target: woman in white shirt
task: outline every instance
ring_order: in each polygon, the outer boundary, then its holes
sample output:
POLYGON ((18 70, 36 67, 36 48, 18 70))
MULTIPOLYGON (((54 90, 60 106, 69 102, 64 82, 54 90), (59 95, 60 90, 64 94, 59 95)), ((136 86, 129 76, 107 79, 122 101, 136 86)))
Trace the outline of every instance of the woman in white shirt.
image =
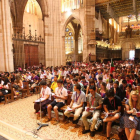
POLYGON ((40 101, 41 103, 41 112, 42 110, 45 116, 47 112, 47 110, 46 105, 51 103, 51 90, 48 86, 47 88, 47 84, 45 80, 42 80, 40 83, 41 87, 42 86, 40 94, 40 98, 37 100, 36 100, 34 105, 35 113, 39 113, 40 107, 40 101))

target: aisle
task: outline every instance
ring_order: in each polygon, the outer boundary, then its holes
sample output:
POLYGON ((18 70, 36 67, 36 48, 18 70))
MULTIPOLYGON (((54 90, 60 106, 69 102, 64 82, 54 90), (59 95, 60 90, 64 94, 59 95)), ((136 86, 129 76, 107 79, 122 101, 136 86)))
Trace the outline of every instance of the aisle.
MULTIPOLYGON (((33 138, 33 136, 29 135, 29 131, 31 131, 37 128, 36 121, 36 116, 34 115, 33 102, 35 99, 36 101, 36 95, 23 99, 20 99, 12 103, 4 105, 0 105, 0 132, 4 131, 3 132, 4 134, 14 139, 21 140, 30 140, 35 139, 37 138, 33 138)), ((92 138, 87 134, 83 135, 81 134, 82 128, 80 125, 79 128, 74 128, 71 124, 67 125, 62 124, 64 123, 60 123, 60 124, 55 126, 50 122, 48 127, 42 128, 39 132, 39 138, 37 139, 49 140, 86 140, 84 139, 89 140, 91 139, 96 140, 98 139, 99 140, 101 139, 103 140, 107 139, 103 136, 101 136, 101 133, 96 134, 94 138, 92 138)), ((112 137, 117 139, 117 135, 116 134, 112 137)))

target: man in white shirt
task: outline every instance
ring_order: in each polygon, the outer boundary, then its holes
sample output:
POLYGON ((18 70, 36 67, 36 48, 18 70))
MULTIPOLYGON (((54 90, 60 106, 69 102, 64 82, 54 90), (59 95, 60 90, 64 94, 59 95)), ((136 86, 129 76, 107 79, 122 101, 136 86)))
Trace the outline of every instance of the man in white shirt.
POLYGON ((46 73, 45 75, 43 69, 41 72, 40 79, 42 80, 46 78, 46 73))
POLYGON ((68 96, 67 90, 62 86, 63 84, 63 82, 60 78, 57 82, 58 87, 55 89, 55 93, 54 97, 55 99, 52 103, 48 105, 47 109, 48 113, 48 118, 47 122, 49 122, 51 119, 51 111, 53 107, 54 113, 55 111, 56 121, 54 122, 54 126, 55 125, 59 123, 59 117, 58 110, 61 110, 59 109, 65 105, 65 100, 67 100, 68 96))
POLYGON ((31 75, 28 74, 30 73, 26 72, 26 81, 30 81, 31 79, 31 75))
POLYGON ((83 103, 86 102, 86 97, 84 92, 80 90, 82 89, 81 88, 80 84, 76 84, 74 87, 74 91, 75 91, 72 96, 72 100, 69 106, 70 109, 71 107, 71 110, 68 110, 68 109, 64 112, 65 116, 69 117, 67 118, 73 117, 73 123, 76 124, 78 123, 78 121, 83 109, 83 103), (71 112, 74 112, 74 116, 73 113, 71 116, 71 112))
POLYGON ((34 105, 35 113, 38 113, 40 109, 40 100, 41 102, 41 112, 42 110, 45 116, 47 111, 46 109, 46 105, 50 103, 51 103, 51 90, 48 86, 47 88, 47 84, 45 80, 42 80, 40 83, 41 87, 42 86, 40 94, 40 98, 37 100, 36 100, 34 105))
POLYGON ((52 76, 48 70, 46 73, 46 75, 47 79, 51 80, 52 76))

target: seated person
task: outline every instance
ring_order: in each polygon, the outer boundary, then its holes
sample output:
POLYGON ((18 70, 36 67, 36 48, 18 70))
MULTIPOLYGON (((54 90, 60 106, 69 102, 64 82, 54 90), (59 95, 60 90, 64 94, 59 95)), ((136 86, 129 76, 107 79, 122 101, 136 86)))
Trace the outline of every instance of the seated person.
POLYGON ((140 97, 140 83, 138 83, 137 85, 137 89, 140 97))
POLYGON ((39 77, 35 74, 35 71, 33 71, 32 74, 31 82, 32 86, 31 84, 31 90, 32 90, 37 86, 39 81, 39 77))
POLYGON ((15 82, 14 80, 13 88, 14 96, 15 98, 19 96, 19 90, 23 89, 23 83, 19 74, 18 73, 15 77, 15 82))
POLYGON ((63 87, 63 82, 60 78, 57 82, 58 87, 55 89, 55 93, 54 97, 55 99, 52 103, 48 105, 47 109, 48 113, 48 118, 47 122, 49 122, 51 119, 51 113, 52 107, 55 113, 56 119, 54 125, 58 124, 59 122, 59 117, 58 110, 61 110, 59 109, 65 105, 65 100, 67 100, 68 96, 67 90, 63 87))
POLYGON ((127 98, 126 97, 126 93, 127 81, 125 80, 123 80, 121 85, 119 86, 122 92, 121 99, 127 98))
POLYGON ((101 85, 103 81, 103 77, 101 76, 99 76, 98 79, 97 85, 97 89, 101 88, 101 85))
POLYGON ((80 82, 78 82, 78 78, 74 78, 73 81, 74 85, 73 83, 73 90, 74 92, 74 87, 76 84, 80 84, 81 88, 81 89, 84 93, 84 87, 82 83, 80 82))
POLYGON ((55 93, 55 89, 58 87, 57 83, 58 75, 55 75, 54 77, 54 81, 51 85, 51 89, 53 93, 55 93))
POLYGON ((102 82, 101 87, 99 91, 100 94, 103 99, 105 98, 107 90, 106 87, 106 83, 104 82, 102 82))
POLYGON ((42 70, 41 73, 40 78, 41 80, 45 80, 46 78, 46 73, 45 75, 44 70, 42 70))
POLYGON ((90 86, 95 86, 95 83, 93 79, 90 79, 89 81, 89 85, 87 86, 86 93, 86 98, 90 92, 89 90, 90 86))
MULTIPOLYGON (((0 89, 0 96, 5 96, 3 95, 10 94, 11 93, 11 89, 9 87, 9 81, 7 77, 3 77, 2 79, 4 80, 1 82, 0 89)), ((1 102, 1 97, 0 100, 1 102)))
POLYGON ((26 72, 26 79, 27 83, 29 81, 31 81, 31 75, 29 75, 29 72, 26 72))
POLYGON ((71 82, 69 77, 67 77, 66 80, 66 84, 64 84, 64 88, 66 88, 68 93, 68 94, 72 94, 73 90, 73 86, 71 82))
POLYGON ((48 86, 47 88, 47 84, 45 80, 44 80, 40 82, 41 87, 42 86, 40 94, 40 97, 37 101, 36 100, 34 105, 35 113, 38 113, 40 109, 40 100, 41 102, 41 111, 43 111, 43 115, 46 115, 47 110, 46 109, 46 105, 50 103, 51 103, 51 90, 48 86))
POLYGON ((114 90, 114 94, 116 94, 119 98, 120 96, 120 98, 122 102, 124 98, 122 92, 122 91, 119 87, 119 83, 120 82, 116 81, 115 80, 113 88, 114 90))
POLYGON ((76 84, 74 87, 74 92, 72 96, 72 100, 69 106, 69 108, 73 109, 72 110, 68 110, 68 108, 64 113, 65 116, 69 118, 67 119, 70 119, 70 117, 74 117, 73 119, 73 123, 76 124, 78 123, 78 121, 83 109, 83 103, 86 102, 86 97, 84 92, 80 90, 82 89, 81 88, 80 84, 76 84), (74 116, 73 113, 71 116, 71 112, 74 112, 74 116))
POLYGON ((125 98, 129 99, 130 94, 132 90, 132 88, 131 84, 127 84, 126 89, 126 94, 125 98))
POLYGON ((109 80, 108 78, 106 82, 109 83, 110 80, 113 80, 114 83, 115 80, 113 78, 113 74, 110 74, 109 76, 109 80))
POLYGON ((130 75, 127 75, 126 78, 127 84, 129 84, 133 85, 133 81, 130 79, 130 75))
POLYGON ((81 76, 81 81, 79 81, 83 84, 84 88, 84 90, 85 92, 87 87, 89 84, 89 80, 88 82, 85 78, 85 76, 81 76))
MULTIPOLYGON (((93 137, 95 134, 95 130, 94 132, 95 126, 100 115, 100 111, 102 107, 102 103, 103 103, 101 95, 96 92, 96 87, 94 86, 90 86, 90 89, 89 87, 90 94, 88 94, 87 99, 87 109, 83 112, 82 119, 83 123, 85 128, 82 133, 84 134, 90 132, 90 135, 93 137), (91 114, 93 115, 92 122, 91 126, 89 128, 89 124, 87 120, 87 117, 91 115, 91 114), (88 111, 91 110, 90 112, 88 111), (92 111, 94 112, 91 112, 92 111)), ((96 129, 98 129, 97 127, 96 129)))
POLYGON ((112 89, 110 89, 106 94, 107 97, 104 98, 103 105, 105 112, 106 112, 106 116, 103 120, 103 122, 106 122, 107 124, 107 140, 111 140, 110 139, 111 125, 113 121, 114 121, 120 118, 121 112, 120 114, 122 104, 121 103, 121 99, 117 96, 114 94, 114 90, 112 89))
POLYGON ((140 124, 139 126, 140 120, 140 113, 136 113, 136 112, 140 112, 140 102, 139 93, 136 91, 132 91, 130 95, 130 97, 126 102, 126 112, 122 118, 123 118, 123 127, 125 128, 125 132, 128 140, 133 140, 135 135, 136 135, 136 130, 140 131, 140 124), (131 133, 130 131, 131 128, 131 133))
POLYGON ((113 88, 113 81, 114 80, 110 79, 108 85, 107 83, 107 88, 106 86, 107 90, 111 90, 109 89, 113 88))

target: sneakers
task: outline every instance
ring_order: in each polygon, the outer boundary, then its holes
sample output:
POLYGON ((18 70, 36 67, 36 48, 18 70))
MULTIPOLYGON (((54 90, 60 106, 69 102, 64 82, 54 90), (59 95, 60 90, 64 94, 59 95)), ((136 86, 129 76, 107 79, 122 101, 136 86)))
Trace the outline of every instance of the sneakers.
POLYGON ((95 131, 90 131, 90 136, 93 137, 95 136, 95 131))
POLYGON ((98 118, 96 125, 95 124, 95 129, 98 130, 100 126, 101 124, 102 126, 102 120, 99 120, 98 118))
POLYGON ((59 120, 55 120, 55 123, 54 121, 53 125, 57 125, 60 121, 59 120))
POLYGON ((85 130, 85 128, 82 132, 82 134, 85 134, 90 132, 90 130, 85 130))

